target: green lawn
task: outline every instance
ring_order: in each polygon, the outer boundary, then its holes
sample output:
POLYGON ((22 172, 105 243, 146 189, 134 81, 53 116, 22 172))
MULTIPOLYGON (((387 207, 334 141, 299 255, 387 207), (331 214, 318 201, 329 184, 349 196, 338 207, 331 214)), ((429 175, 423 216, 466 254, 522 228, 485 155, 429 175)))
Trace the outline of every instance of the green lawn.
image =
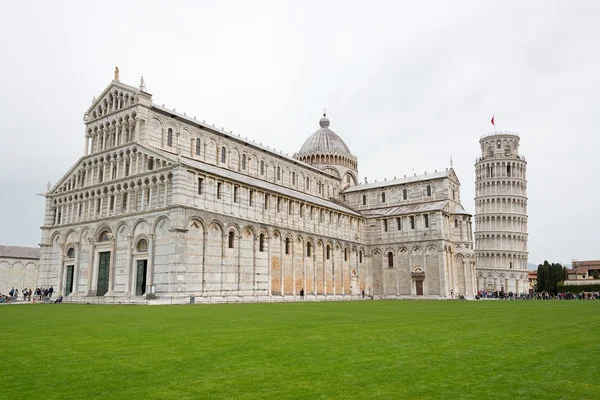
POLYGON ((250 398, 273 399, 419 399, 600 399, 600 301, 365 301, 358 302, 203 305, 188 306, 16 305, 0 305, 0 356, 3 366, 0 376, 0 392, 4 398, 45 399, 191 399, 250 398))

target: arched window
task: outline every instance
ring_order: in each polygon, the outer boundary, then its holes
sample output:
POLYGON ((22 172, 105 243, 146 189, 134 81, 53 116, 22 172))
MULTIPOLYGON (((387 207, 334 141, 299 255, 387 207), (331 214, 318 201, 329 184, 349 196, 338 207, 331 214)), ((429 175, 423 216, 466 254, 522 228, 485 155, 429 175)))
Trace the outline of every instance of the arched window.
POLYGON ((148 242, 144 239, 140 239, 137 243, 136 248, 138 252, 147 252, 148 250, 148 242))
POLYGON ((221 149, 221 163, 225 164, 226 162, 226 148, 223 146, 221 149))
POLYGON ((104 230, 99 236, 99 242, 105 242, 110 240, 110 234, 108 230, 104 230))
POLYGON ((362 199, 362 204, 365 205, 366 205, 367 200, 367 196, 363 194, 362 199))
POLYGON ((277 180, 281 180, 281 169, 278 165, 277 168, 276 178, 277 180))
POLYGON ((232 231, 230 231, 228 237, 228 247, 230 248, 234 248, 234 232, 232 231))
POLYGON ((246 154, 243 154, 242 157, 242 170, 245 170, 246 168, 247 157, 246 154))
POLYGON ((288 255, 290 254, 290 241, 289 237, 285 239, 285 254, 288 255))
POLYGON ((454 223, 455 228, 458 228, 458 219, 456 219, 455 218, 454 223))
POLYGON ((359 263, 362 263, 363 261, 363 255, 362 251, 363 250, 359 251, 359 263))
POLYGON ((261 160, 260 165, 260 174, 263 175, 265 174, 265 168, 264 161, 261 160))
POLYGON ((388 252, 388 266, 389 268, 393 268, 394 266, 393 254, 392 252, 388 252))
POLYGON ((295 187, 296 183, 296 176, 295 172, 292 172, 292 185, 294 185, 295 187))
POLYGON ((321 195, 322 193, 322 186, 321 182, 318 182, 318 194, 321 195))
POLYGON ((344 261, 348 261, 348 249, 344 249, 344 261))
POLYGON ((200 155, 201 153, 201 142, 200 138, 197 138, 196 141, 196 147, 195 151, 196 155, 200 155))
MULTIPOLYGON (((155 159, 152 158, 148 159, 148 171, 149 171, 153 170, 154 166, 154 160, 155 159)), ((116 167, 115 165, 114 175, 116 176, 116 167)))
POLYGON ((326 259, 330 259, 330 255, 331 249, 329 245, 327 245, 326 250, 326 259))
POLYGON ((385 192, 382 192, 381 195, 381 202, 385 202, 386 200, 386 196, 385 192))
POLYGON ((404 188, 403 191, 403 200, 407 200, 407 189, 404 188))
POLYGON ((310 191, 310 179, 308 176, 306 179, 306 191, 310 191))
POLYGON ((75 249, 71 247, 67 251, 66 257, 69 258, 74 258, 75 256, 75 249))
POLYGON ((427 196, 430 197, 431 197, 432 193, 431 195, 431 185, 427 185, 427 196))
POLYGON ((264 252, 264 243, 265 235, 261 233, 259 237, 259 250, 260 252, 264 252))
POLYGON ((167 140, 167 146, 172 147, 173 132, 172 128, 170 128, 168 129, 167 140))
POLYGON ((312 255, 312 245, 309 241, 307 244, 307 249, 306 253, 307 257, 311 257, 312 255))

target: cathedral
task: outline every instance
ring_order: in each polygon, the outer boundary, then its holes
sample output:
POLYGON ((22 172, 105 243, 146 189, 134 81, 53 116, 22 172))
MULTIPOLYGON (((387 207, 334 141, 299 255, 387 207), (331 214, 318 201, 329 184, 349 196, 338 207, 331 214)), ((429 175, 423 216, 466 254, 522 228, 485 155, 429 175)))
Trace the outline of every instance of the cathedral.
POLYGON ((307 300, 340 299, 367 295, 379 298, 473 298, 477 292, 471 216, 461 205, 459 178, 453 169, 377 182, 359 183, 358 159, 331 128, 331 121, 325 113, 297 153, 289 156, 155 103, 142 82, 138 88, 121 83, 116 72, 114 79, 85 111, 85 152, 47 193, 37 283, 44 288, 53 285, 59 294, 84 301, 90 297, 106 296, 147 299, 201 297, 253 297, 259 301, 295 300, 303 293, 307 300))

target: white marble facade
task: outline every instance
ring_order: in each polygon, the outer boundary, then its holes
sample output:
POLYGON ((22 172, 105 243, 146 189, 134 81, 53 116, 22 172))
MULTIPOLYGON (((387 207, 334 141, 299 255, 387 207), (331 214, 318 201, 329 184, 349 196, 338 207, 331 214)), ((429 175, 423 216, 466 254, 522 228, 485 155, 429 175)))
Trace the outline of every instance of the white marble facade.
POLYGON ((527 244, 528 238, 527 227, 528 223, 527 202, 527 177, 526 173, 527 163, 524 156, 519 153, 520 138, 515 132, 493 132, 480 138, 481 156, 477 158, 475 165, 476 170, 475 225, 475 244, 478 290, 519 293, 528 292, 528 255, 527 244))
POLYGON ((198 296, 297 296, 303 288, 308 296, 340 296, 368 294, 391 298, 473 296, 476 291, 471 219, 460 204, 460 183, 453 169, 376 183, 358 184, 358 161, 339 136, 329 129, 330 120, 324 115, 319 122, 321 128, 308 138, 301 151, 292 157, 153 103, 150 93, 113 80, 85 112, 85 153, 48 193, 42 235, 38 285, 58 287, 59 293, 72 296, 198 296))

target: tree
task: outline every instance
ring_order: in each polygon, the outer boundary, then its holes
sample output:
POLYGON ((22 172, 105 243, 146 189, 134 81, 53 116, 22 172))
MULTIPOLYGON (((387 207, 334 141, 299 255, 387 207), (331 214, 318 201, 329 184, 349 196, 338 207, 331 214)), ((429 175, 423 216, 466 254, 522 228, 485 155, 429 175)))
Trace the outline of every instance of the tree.
POLYGON ((537 282, 536 289, 538 292, 543 291, 554 293, 557 293, 557 284, 565 279, 565 270, 560 263, 554 263, 550 264, 546 259, 543 264, 539 264, 538 268, 537 277, 537 282))
POLYGON ((597 270, 593 270, 592 275, 594 280, 595 279, 600 279, 600 276, 597 270))

